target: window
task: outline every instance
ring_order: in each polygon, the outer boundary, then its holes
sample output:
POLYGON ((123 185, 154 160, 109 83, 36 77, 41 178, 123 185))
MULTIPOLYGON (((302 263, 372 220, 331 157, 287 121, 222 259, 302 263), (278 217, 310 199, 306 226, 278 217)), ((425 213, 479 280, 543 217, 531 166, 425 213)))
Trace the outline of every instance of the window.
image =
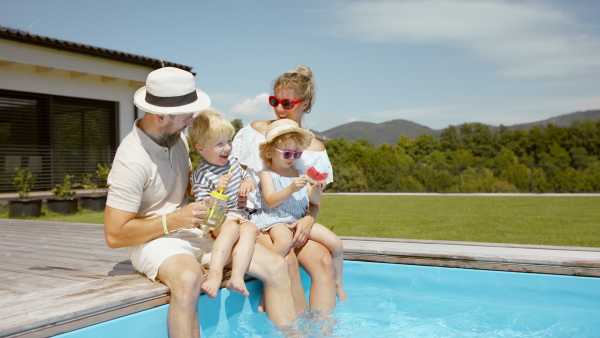
POLYGON ((34 190, 49 190, 61 181, 66 174, 75 176, 73 181, 80 183, 84 173, 96 174, 97 164, 111 164, 118 144, 117 126, 118 122, 118 106, 116 102, 12 91, 0 90, 0 192, 15 192, 12 180, 16 167, 29 169, 38 176, 34 190))

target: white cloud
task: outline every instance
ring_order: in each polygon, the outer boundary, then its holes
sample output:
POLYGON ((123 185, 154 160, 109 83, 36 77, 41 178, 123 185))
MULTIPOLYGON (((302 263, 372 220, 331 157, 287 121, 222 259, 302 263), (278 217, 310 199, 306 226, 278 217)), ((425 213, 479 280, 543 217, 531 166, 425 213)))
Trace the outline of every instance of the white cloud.
POLYGON ((240 103, 235 105, 230 109, 230 113, 234 115, 251 116, 263 116, 266 110, 267 112, 270 108, 268 101, 269 94, 265 93, 261 93, 253 98, 247 99, 240 103))
POLYGON ((420 0, 406 0, 404 1, 374 1, 341 2, 334 11, 333 28, 331 34, 370 43, 439 44, 464 48, 477 57, 501 65, 500 75, 512 77, 543 77, 587 74, 600 71, 600 38, 585 32, 591 29, 574 16, 544 2, 536 1, 518 1, 420 0))

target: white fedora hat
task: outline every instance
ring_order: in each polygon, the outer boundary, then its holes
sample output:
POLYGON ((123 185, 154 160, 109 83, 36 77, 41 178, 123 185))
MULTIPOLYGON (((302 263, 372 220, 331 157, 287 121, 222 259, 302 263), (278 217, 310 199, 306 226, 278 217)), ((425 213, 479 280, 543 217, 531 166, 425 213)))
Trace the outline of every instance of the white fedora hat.
POLYGON ((148 75, 145 86, 136 91, 134 95, 134 103, 137 107, 145 112, 156 114, 184 114, 195 113, 205 109, 211 105, 211 101, 207 94, 196 88, 193 74, 182 69, 171 67, 165 67, 153 71, 148 75))

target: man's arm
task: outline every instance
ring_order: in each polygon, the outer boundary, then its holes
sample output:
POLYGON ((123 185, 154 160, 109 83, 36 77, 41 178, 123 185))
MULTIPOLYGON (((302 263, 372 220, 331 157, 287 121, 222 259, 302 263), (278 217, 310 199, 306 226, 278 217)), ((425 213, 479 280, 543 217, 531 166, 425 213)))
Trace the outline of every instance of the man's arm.
MULTIPOLYGON (((142 244, 157 238, 165 234, 163 224, 162 217, 150 219, 137 219, 135 213, 124 211, 107 206, 105 210, 104 223, 105 236, 108 246, 112 248, 117 248, 142 244)), ((198 227, 204 222, 202 218, 206 216, 206 206, 201 202, 195 202, 187 205, 179 210, 166 215, 167 230, 170 232, 177 229, 198 227)))

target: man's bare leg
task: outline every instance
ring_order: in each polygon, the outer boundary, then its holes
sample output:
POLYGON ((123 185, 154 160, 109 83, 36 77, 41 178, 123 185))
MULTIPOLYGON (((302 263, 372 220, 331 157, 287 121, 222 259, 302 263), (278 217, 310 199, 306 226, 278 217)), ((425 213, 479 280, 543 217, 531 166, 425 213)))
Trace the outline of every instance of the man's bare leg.
POLYGON ((327 248, 315 241, 309 240, 303 247, 296 249, 296 255, 298 260, 301 265, 311 277, 311 282, 309 298, 310 308, 334 308, 336 304, 336 298, 335 275, 331 254, 327 248))
POLYGON ((257 278, 263 282, 264 287, 265 301, 268 318, 278 325, 289 325, 297 319, 297 314, 293 296, 291 290, 291 281, 289 276, 287 263, 284 258, 280 256, 258 243, 255 246, 254 254, 250 263, 248 274, 257 278))
POLYGON ((201 285, 203 281, 203 273, 200 265, 194 257, 186 254, 179 254, 166 259, 160 266, 157 278, 170 288, 171 296, 168 314, 168 325, 169 337, 200 337, 199 321, 197 308, 201 285))

